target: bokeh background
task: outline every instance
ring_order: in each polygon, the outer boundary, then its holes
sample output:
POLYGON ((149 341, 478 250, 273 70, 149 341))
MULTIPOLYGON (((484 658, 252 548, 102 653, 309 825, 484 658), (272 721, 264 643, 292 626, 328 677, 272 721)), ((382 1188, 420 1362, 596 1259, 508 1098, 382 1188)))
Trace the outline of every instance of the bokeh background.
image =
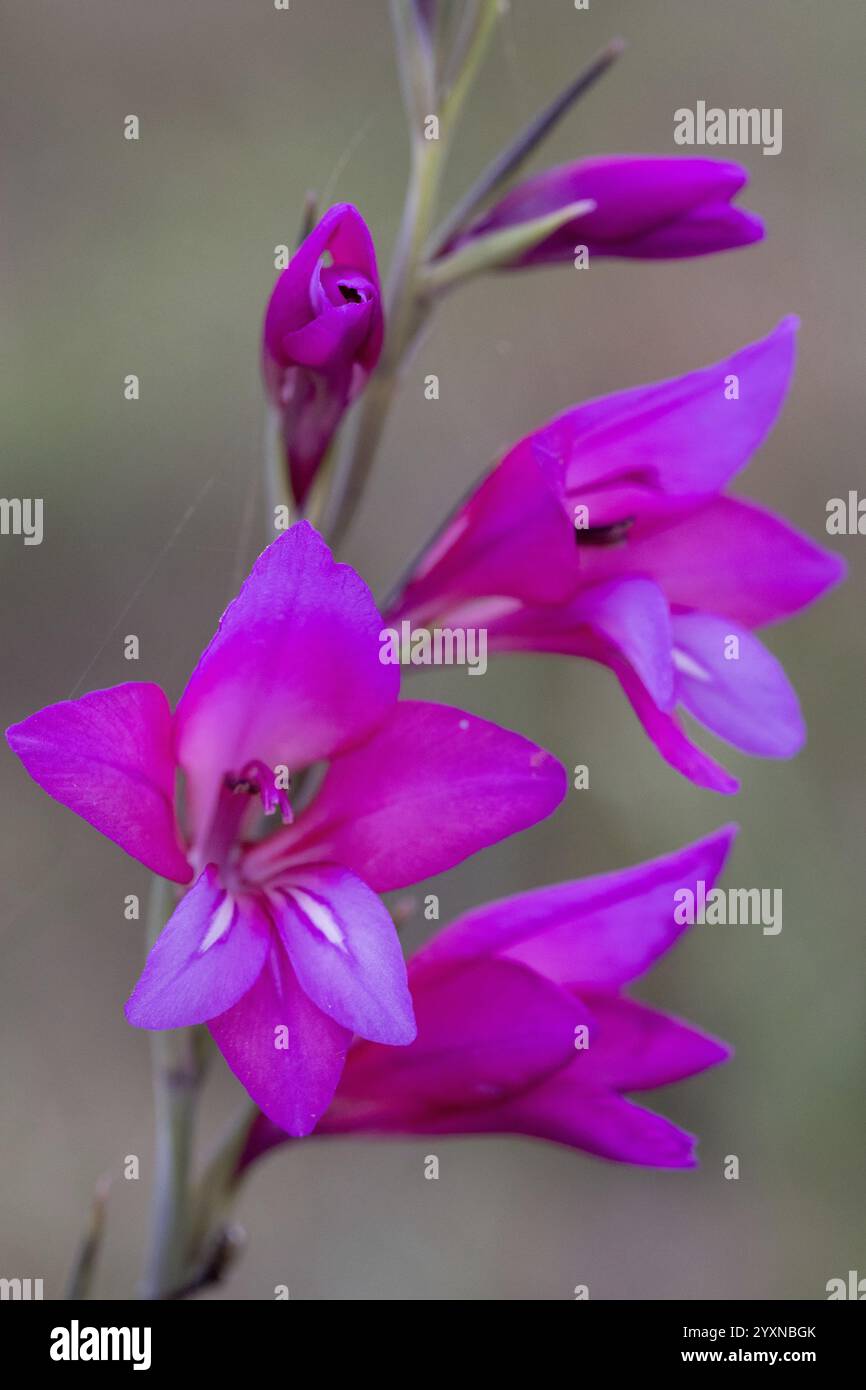
MULTIPOLYGON (((262 420, 257 341, 277 243, 293 241, 306 189, 358 203, 386 260, 399 212, 408 157, 385 0, 296 0, 281 14, 266 0, 2 0, 3 53, 2 494, 45 497, 45 543, 0 539, 3 725, 68 694, 133 678, 159 680, 174 698, 263 533, 259 484, 262 420), (141 376, 141 401, 123 401, 126 373, 141 376), (123 661, 125 634, 140 636, 139 665, 123 661), (141 117, 140 142, 121 138, 127 113, 141 117)), ((490 896, 651 858, 735 818, 742 828, 727 883, 784 889, 784 932, 774 939, 750 928, 699 928, 638 992, 735 1042, 730 1066, 652 1098, 657 1107, 701 1136, 701 1170, 686 1174, 642 1172, 526 1140, 312 1143, 277 1152, 256 1172, 239 1205, 250 1249, 217 1298, 268 1299, 279 1282, 297 1299, 569 1299, 580 1282, 597 1298, 822 1298, 828 1278, 866 1269, 863 948, 863 537, 830 541, 852 564, 848 586, 768 639, 800 691, 811 738, 798 760, 774 765, 726 755, 743 782, 735 801, 694 789, 659 760, 606 671, 550 657, 498 660, 482 681, 448 671, 422 674, 418 693, 459 703, 526 732, 570 764, 589 763, 591 790, 572 794, 553 821, 478 857, 436 883, 444 919, 490 896), (723 1179, 724 1155, 740 1156, 741 1180, 723 1179), (426 1153, 440 1155, 440 1181, 423 1179, 426 1153)), ((595 0, 586 14, 566 0, 512 0, 454 150, 446 193, 456 196, 503 141, 613 35, 627 37, 628 54, 551 138, 543 163, 599 152, 673 152, 673 110, 683 105, 783 107, 784 151, 717 150, 751 167, 750 205, 767 219, 769 241, 745 252, 683 263, 598 263, 588 275, 553 269, 475 283, 447 303, 406 384, 346 555, 380 589, 499 447, 574 400, 698 367, 765 333, 789 310, 803 316, 800 366, 786 413, 738 488, 822 538, 827 500, 864 484, 863 272, 866 9, 859 0, 725 0, 595 0), (423 375, 441 375, 441 402, 423 402, 423 375)), ((34 787, 4 746, 0 753, 0 941, 2 1008, 0 1274, 45 1278, 46 1297, 59 1297, 97 1175, 115 1174, 99 1292, 133 1296, 144 1235, 152 1139, 147 1039, 124 1024, 121 1005, 140 967, 143 926, 123 920, 124 895, 146 893, 147 873, 34 787), (141 1181, 123 1181, 125 1155, 141 1156, 141 1181)), ((206 1132, 235 1108, 236 1083, 222 1074, 208 1084, 206 1132)), ((415 919, 406 939, 420 941, 429 925, 415 919)))

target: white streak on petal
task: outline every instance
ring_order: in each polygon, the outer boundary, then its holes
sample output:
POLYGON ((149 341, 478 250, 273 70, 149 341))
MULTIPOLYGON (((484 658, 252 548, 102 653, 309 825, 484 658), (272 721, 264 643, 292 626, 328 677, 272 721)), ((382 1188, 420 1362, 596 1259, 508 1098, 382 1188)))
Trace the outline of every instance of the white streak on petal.
POLYGON ((712 678, 710 672, 694 660, 691 656, 675 646, 672 650, 672 659, 674 667, 684 675, 705 682, 710 682, 712 678))
POLYGON ((235 903, 230 895, 226 894, 218 909, 212 916, 209 928, 199 947, 199 953, 203 954, 227 934, 233 922, 235 913, 235 903))
POLYGON ((333 914, 326 905, 296 886, 292 886, 289 891, 301 910, 315 928, 321 932, 330 943, 345 951, 345 936, 333 914))

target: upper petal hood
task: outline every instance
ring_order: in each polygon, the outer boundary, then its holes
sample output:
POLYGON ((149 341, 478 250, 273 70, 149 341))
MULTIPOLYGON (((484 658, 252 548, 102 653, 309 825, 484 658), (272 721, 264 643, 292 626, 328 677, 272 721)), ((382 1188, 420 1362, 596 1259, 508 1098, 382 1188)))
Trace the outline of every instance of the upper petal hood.
MULTIPOLYGON (((583 585, 629 574, 653 574, 640 563, 659 531, 705 507, 750 458, 766 436, 781 409, 793 371, 796 321, 789 317, 768 336, 712 366, 675 378, 603 397, 569 409, 514 446, 459 509, 422 558, 401 594, 391 617, 413 616, 417 620, 444 615, 460 603, 486 596, 507 596, 534 605, 564 603, 583 585), (601 529, 628 526, 624 544, 588 545, 601 529)), ((725 565, 717 547, 704 547, 699 568, 725 565)))
POLYGON ((767 337, 706 368, 685 375, 594 400, 564 412, 523 443, 531 445, 568 518, 573 521, 576 506, 588 507, 590 527, 606 526, 630 518, 642 520, 703 504, 745 466, 771 429, 784 401, 794 368, 796 320, 788 317, 767 337))
POLYGON ((292 771, 333 754, 359 740, 384 719, 399 693, 397 669, 379 662, 381 619, 367 585, 350 567, 335 563, 326 545, 308 523, 301 522, 279 537, 262 553, 193 672, 176 712, 178 758, 188 778, 192 824, 197 837, 206 828, 224 777, 255 759, 269 766, 285 765, 292 771))

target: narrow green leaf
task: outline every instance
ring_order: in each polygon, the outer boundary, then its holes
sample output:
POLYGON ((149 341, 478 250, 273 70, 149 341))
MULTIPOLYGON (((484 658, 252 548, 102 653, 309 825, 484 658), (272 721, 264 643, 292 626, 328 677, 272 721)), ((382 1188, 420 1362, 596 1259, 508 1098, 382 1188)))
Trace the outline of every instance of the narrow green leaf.
POLYGON ((452 286, 470 276, 506 266, 542 242, 564 225, 593 211, 597 205, 594 200, 586 199, 563 206, 541 217, 520 222, 472 239, 453 253, 429 266, 424 276, 424 288, 436 293, 452 286))
POLYGON ((457 232, 464 228, 478 208, 517 173, 531 155, 572 106, 608 69, 624 51, 625 45, 623 39, 615 39, 548 105, 536 115, 485 169, 464 197, 455 207, 435 233, 431 243, 430 256, 435 256, 457 232))

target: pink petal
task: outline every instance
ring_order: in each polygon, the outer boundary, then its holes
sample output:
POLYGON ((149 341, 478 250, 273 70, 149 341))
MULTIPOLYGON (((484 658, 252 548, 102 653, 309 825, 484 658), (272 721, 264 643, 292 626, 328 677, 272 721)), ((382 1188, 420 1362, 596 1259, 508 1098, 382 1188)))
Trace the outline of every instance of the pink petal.
POLYGON ((647 518, 671 513, 672 505, 694 507, 708 500, 744 467, 769 432, 781 408, 793 373, 796 320, 787 318, 766 338, 707 368, 591 401, 565 412, 527 440, 571 521, 578 505, 588 506, 590 526, 608 525, 630 517, 647 518), (739 398, 728 399, 726 384, 732 376, 738 379, 739 398))
POLYGON ((461 241, 541 215, 577 201, 592 199, 598 206, 574 223, 569 223, 519 259, 518 264, 533 265, 573 259, 575 244, 587 244, 591 256, 662 258, 707 254, 748 244, 763 237, 763 226, 755 215, 732 206, 730 200, 745 184, 749 173, 740 165, 697 157, 663 157, 640 155, 618 155, 586 159, 543 171, 517 185, 459 240, 461 241))
POLYGON ((208 1026, 228 1065, 263 1112, 279 1128, 296 1137, 310 1133, 330 1103, 343 1067, 351 1034, 321 1012, 300 987, 282 947, 272 949, 253 987, 235 1004, 208 1026))
MULTIPOLYGON (((708 504, 733 475, 744 467, 770 430, 782 406, 793 371, 796 320, 788 318, 768 336, 712 366, 673 379, 628 390, 573 407, 518 443, 466 501, 421 561, 389 618, 393 621, 409 615, 419 623, 482 596, 513 597, 529 605, 561 604, 574 596, 580 585, 632 574, 654 577, 651 547, 661 526, 670 527, 708 504), (628 522, 632 526, 623 545, 577 545, 574 524, 580 506, 588 508, 588 526, 597 529, 628 522), (730 377, 738 378, 739 398, 728 399, 730 377), (556 525, 555 504, 565 513, 566 525, 556 525)), ((705 540, 698 558, 700 570, 725 567, 723 550, 705 540)), ((813 560, 803 586, 829 582, 824 572, 812 577, 813 560)))
POLYGON ((285 532, 262 553, 193 672, 177 710, 178 755, 189 780, 190 801, 197 838, 204 833, 226 773, 238 775, 248 762, 258 760, 273 768, 284 764, 291 772, 352 744, 381 722, 396 699, 399 686, 397 668, 379 662, 381 620, 369 589, 351 567, 335 564, 325 543, 307 522, 302 522, 285 532))
POLYGON ((392 1045, 406 1045, 417 1035, 407 982, 406 968, 394 922, 378 896, 357 876, 333 865, 313 865, 289 872, 280 882, 270 884, 267 894, 271 910, 301 987, 321 1010, 339 1024, 365 1038, 392 1045))
POLYGON ((580 564, 572 526, 563 522, 561 506, 530 449, 518 446, 492 471, 457 513, 421 561, 388 621, 395 621, 410 613, 418 621, 439 615, 459 602, 481 595, 513 596, 529 603, 560 603, 572 595, 580 582, 580 564))
POLYGON ((585 555, 585 574, 596 581, 636 572, 653 578, 662 587, 672 605, 724 614, 746 626, 754 627, 784 619, 804 608, 845 576, 842 558, 822 549, 783 520, 753 504, 729 497, 718 497, 682 519, 630 531, 626 545, 596 548, 585 555))
POLYGON ((143 683, 127 683, 110 689, 93 692, 78 699, 49 706, 7 730, 7 741, 38 785, 153 871, 177 882, 186 882, 193 876, 177 835, 173 803, 175 770, 171 714, 165 695, 157 685, 143 683))
POLYGON ((697 785, 724 795, 737 793, 740 784, 728 771, 690 740, 682 728, 675 714, 661 710, 627 663, 610 661, 635 712, 660 755, 681 774, 697 785))
POLYGON ((523 1134, 574 1147, 610 1160, 659 1168, 696 1168, 695 1138, 663 1117, 608 1092, 590 1093, 582 1091, 578 1078, 578 1067, 573 1065, 489 1115, 484 1129, 523 1134))
POLYGON ((523 606, 488 623, 488 645, 490 650, 528 650, 554 652, 607 661, 607 649, 612 646, 633 669, 658 706, 669 709, 674 704, 674 669, 671 658, 672 634, 669 604, 660 588, 651 579, 625 578, 591 586, 565 605, 542 607, 523 606))
POLYGON ((676 1019, 655 1011, 630 999, 610 994, 589 994, 581 995, 597 1025, 587 1049, 581 1053, 575 1064, 574 1078, 588 1089, 626 1091, 651 1089, 680 1081, 727 1060, 732 1052, 725 1044, 676 1019))
MULTIPOLYGON (((695 1138, 663 1117, 630 1102, 613 1092, 583 1090, 576 1079, 577 1069, 574 1063, 511 1098, 485 1105, 462 1108, 399 1111, 398 1105, 374 1104, 339 1088, 334 1105, 318 1127, 321 1134, 358 1132, 445 1135, 514 1134, 559 1143, 613 1161, 660 1168, 696 1168, 695 1138)), ((274 1146, 275 1135, 259 1132, 255 1156, 274 1146)))
POLYGON ((698 612, 673 617, 674 659, 677 669, 677 698, 697 720, 719 736, 749 754, 783 759, 794 755, 805 741, 805 728, 796 695, 778 661, 752 634, 727 620, 698 612), (733 650, 732 639, 737 642, 737 659, 726 659, 726 651, 733 650))
POLYGON ((673 945, 686 928, 674 919, 676 889, 691 887, 694 892, 701 879, 709 889, 721 873, 734 838, 735 827, 729 827, 673 853, 624 870, 538 889, 485 905, 458 918, 423 947, 409 963, 412 988, 426 973, 496 953, 527 965, 549 979, 566 984, 613 990, 642 974, 673 945))
POLYGON ((457 709, 430 703, 401 701, 386 724, 363 744, 333 762, 311 807, 291 827, 276 834, 246 857, 245 872, 252 881, 263 881, 282 871, 288 863, 313 861, 340 864, 354 872, 379 893, 399 888, 450 868, 476 852, 549 816, 566 793, 565 770, 551 755, 520 736, 457 709))
POLYGON ((261 971, 270 945, 269 922, 252 897, 231 898, 222 887, 215 869, 209 865, 180 902, 150 952, 142 974, 126 1006, 126 1018, 134 1026, 150 1029, 168 1029, 199 1024, 223 1013, 251 988, 261 971))
POLYGON ((563 990, 520 965, 503 961, 475 961, 454 972, 430 972, 413 989, 419 1037, 408 1048, 390 1049, 364 1044, 351 1052, 333 1115, 329 1115, 324 1127, 368 1127, 374 1117, 376 1124, 430 1123, 437 1110, 458 1106, 486 1106, 569 1064, 575 1054, 575 1029, 588 1019, 584 1007, 563 990))

